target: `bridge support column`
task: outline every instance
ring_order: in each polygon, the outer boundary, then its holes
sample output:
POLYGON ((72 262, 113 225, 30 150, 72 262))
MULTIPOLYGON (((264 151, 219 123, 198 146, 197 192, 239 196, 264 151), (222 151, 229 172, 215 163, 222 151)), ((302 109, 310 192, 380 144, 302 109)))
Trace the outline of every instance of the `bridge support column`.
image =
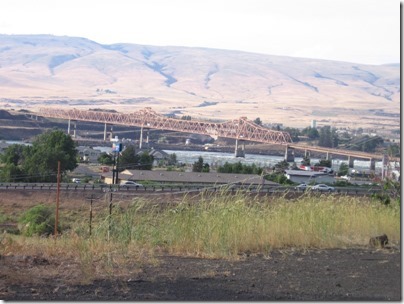
POLYGON ((146 141, 145 142, 147 147, 149 147, 149 130, 151 129, 146 129, 146 141))
POLYGON ((304 156, 306 157, 310 157, 310 151, 306 149, 305 148, 304 156))
POLYGON ((235 146, 235 157, 243 157, 244 159, 245 155, 245 143, 242 139, 241 142, 241 149, 240 151, 239 146, 238 139, 236 139, 235 146))
POLYGON ((331 153, 327 152, 326 155, 326 160, 331 160, 332 158, 332 157, 331 153))
POLYGON ((375 161, 376 163, 375 159, 370 159, 370 170, 375 171, 375 161))
POLYGON ((104 126, 104 140, 103 138, 104 142, 107 140, 107 123, 105 123, 104 126))
POLYGON ((285 152, 285 161, 290 162, 294 162, 295 160, 294 148, 291 148, 287 146, 285 152))
POLYGON ((140 132, 139 147, 139 149, 142 149, 143 137, 143 127, 142 125, 140 132))
POLYGON ((76 138, 76 133, 77 125, 77 121, 74 121, 73 136, 73 138, 76 138))
POLYGON ((350 156, 348 156, 348 167, 350 168, 354 168, 354 157, 350 156))
POLYGON ((113 134, 113 125, 111 125, 110 134, 110 140, 112 140, 114 135, 113 134))
POLYGON ((68 123, 68 125, 67 134, 70 135, 70 133, 71 121, 69 118, 68 123))

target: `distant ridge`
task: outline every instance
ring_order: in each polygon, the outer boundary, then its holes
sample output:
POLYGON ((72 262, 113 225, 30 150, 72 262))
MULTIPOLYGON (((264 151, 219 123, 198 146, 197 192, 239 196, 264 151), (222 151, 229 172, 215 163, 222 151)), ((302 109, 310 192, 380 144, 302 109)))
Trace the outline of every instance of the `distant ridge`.
MULTIPOLYGON (((252 118, 261 117, 264 121, 281 123, 292 126, 308 126, 313 118, 321 124, 331 124, 337 126, 348 125, 363 118, 361 123, 375 125, 382 123, 376 113, 400 114, 400 64, 368 65, 343 62, 267 55, 236 51, 203 48, 181 47, 162 47, 120 43, 122 44, 103 45, 85 38, 47 35, 0 35, 0 107, 34 108, 45 104, 51 106, 72 106, 87 109, 96 105, 102 108, 111 108, 121 111, 130 111, 148 106, 165 113, 175 112, 205 119, 212 117, 226 119, 242 116, 252 118)), ((383 122, 394 127, 396 120, 383 122)))

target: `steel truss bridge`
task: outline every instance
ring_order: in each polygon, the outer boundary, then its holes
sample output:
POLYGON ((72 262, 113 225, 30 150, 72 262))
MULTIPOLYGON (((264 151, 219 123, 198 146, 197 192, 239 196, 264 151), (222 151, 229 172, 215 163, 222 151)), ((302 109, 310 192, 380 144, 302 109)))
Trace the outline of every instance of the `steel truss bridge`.
POLYGON ((135 112, 127 114, 96 111, 86 111, 74 109, 69 110, 45 108, 41 108, 39 115, 46 117, 65 119, 69 120, 94 122, 117 125, 133 126, 150 129, 168 130, 189 133, 208 135, 214 138, 221 137, 265 143, 286 145, 293 142, 288 132, 275 131, 264 128, 243 117, 222 123, 205 122, 192 120, 186 120, 170 118, 157 113, 150 108, 145 108, 135 112))
MULTIPOLYGON (((220 123, 202 121, 177 119, 164 116, 154 111, 149 107, 145 108, 128 114, 122 113, 95 111, 89 111, 74 109, 63 109, 41 108, 38 114, 39 116, 76 121, 83 121, 101 123, 113 125, 135 126, 140 128, 166 130, 204 135, 208 135, 214 138, 223 137, 246 141, 251 141, 269 144, 276 144, 285 146, 287 151, 288 148, 306 151, 313 151, 327 154, 327 160, 329 155, 342 155, 351 158, 367 159, 372 161, 385 159, 383 155, 355 151, 308 146, 300 144, 294 144, 288 132, 276 131, 268 129, 258 125, 244 117, 220 123)), ((400 162, 400 158, 390 158, 390 161, 400 162)))

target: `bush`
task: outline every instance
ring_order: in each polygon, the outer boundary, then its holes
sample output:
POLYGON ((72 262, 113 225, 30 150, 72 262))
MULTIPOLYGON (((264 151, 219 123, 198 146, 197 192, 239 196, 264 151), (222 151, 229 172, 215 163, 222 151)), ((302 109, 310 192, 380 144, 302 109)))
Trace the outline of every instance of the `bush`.
MULTIPOLYGON (((54 212, 53 208, 43 205, 45 204, 40 204, 30 209, 22 215, 19 222, 22 224, 21 230, 22 234, 26 236, 39 235, 51 235, 54 231, 55 221, 54 212)), ((60 227, 58 227, 58 232, 60 232, 60 227)))

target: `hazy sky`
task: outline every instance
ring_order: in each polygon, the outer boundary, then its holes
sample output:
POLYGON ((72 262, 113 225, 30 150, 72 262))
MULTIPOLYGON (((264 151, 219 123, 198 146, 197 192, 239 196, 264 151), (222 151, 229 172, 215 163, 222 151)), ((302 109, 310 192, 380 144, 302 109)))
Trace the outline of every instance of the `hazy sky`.
POLYGON ((268 54, 337 60, 371 64, 394 63, 400 62, 400 0, 197 0, 0 0, 0 34, 47 34, 85 37, 100 43, 109 44, 123 42, 153 45, 193 46, 239 50, 268 54))

